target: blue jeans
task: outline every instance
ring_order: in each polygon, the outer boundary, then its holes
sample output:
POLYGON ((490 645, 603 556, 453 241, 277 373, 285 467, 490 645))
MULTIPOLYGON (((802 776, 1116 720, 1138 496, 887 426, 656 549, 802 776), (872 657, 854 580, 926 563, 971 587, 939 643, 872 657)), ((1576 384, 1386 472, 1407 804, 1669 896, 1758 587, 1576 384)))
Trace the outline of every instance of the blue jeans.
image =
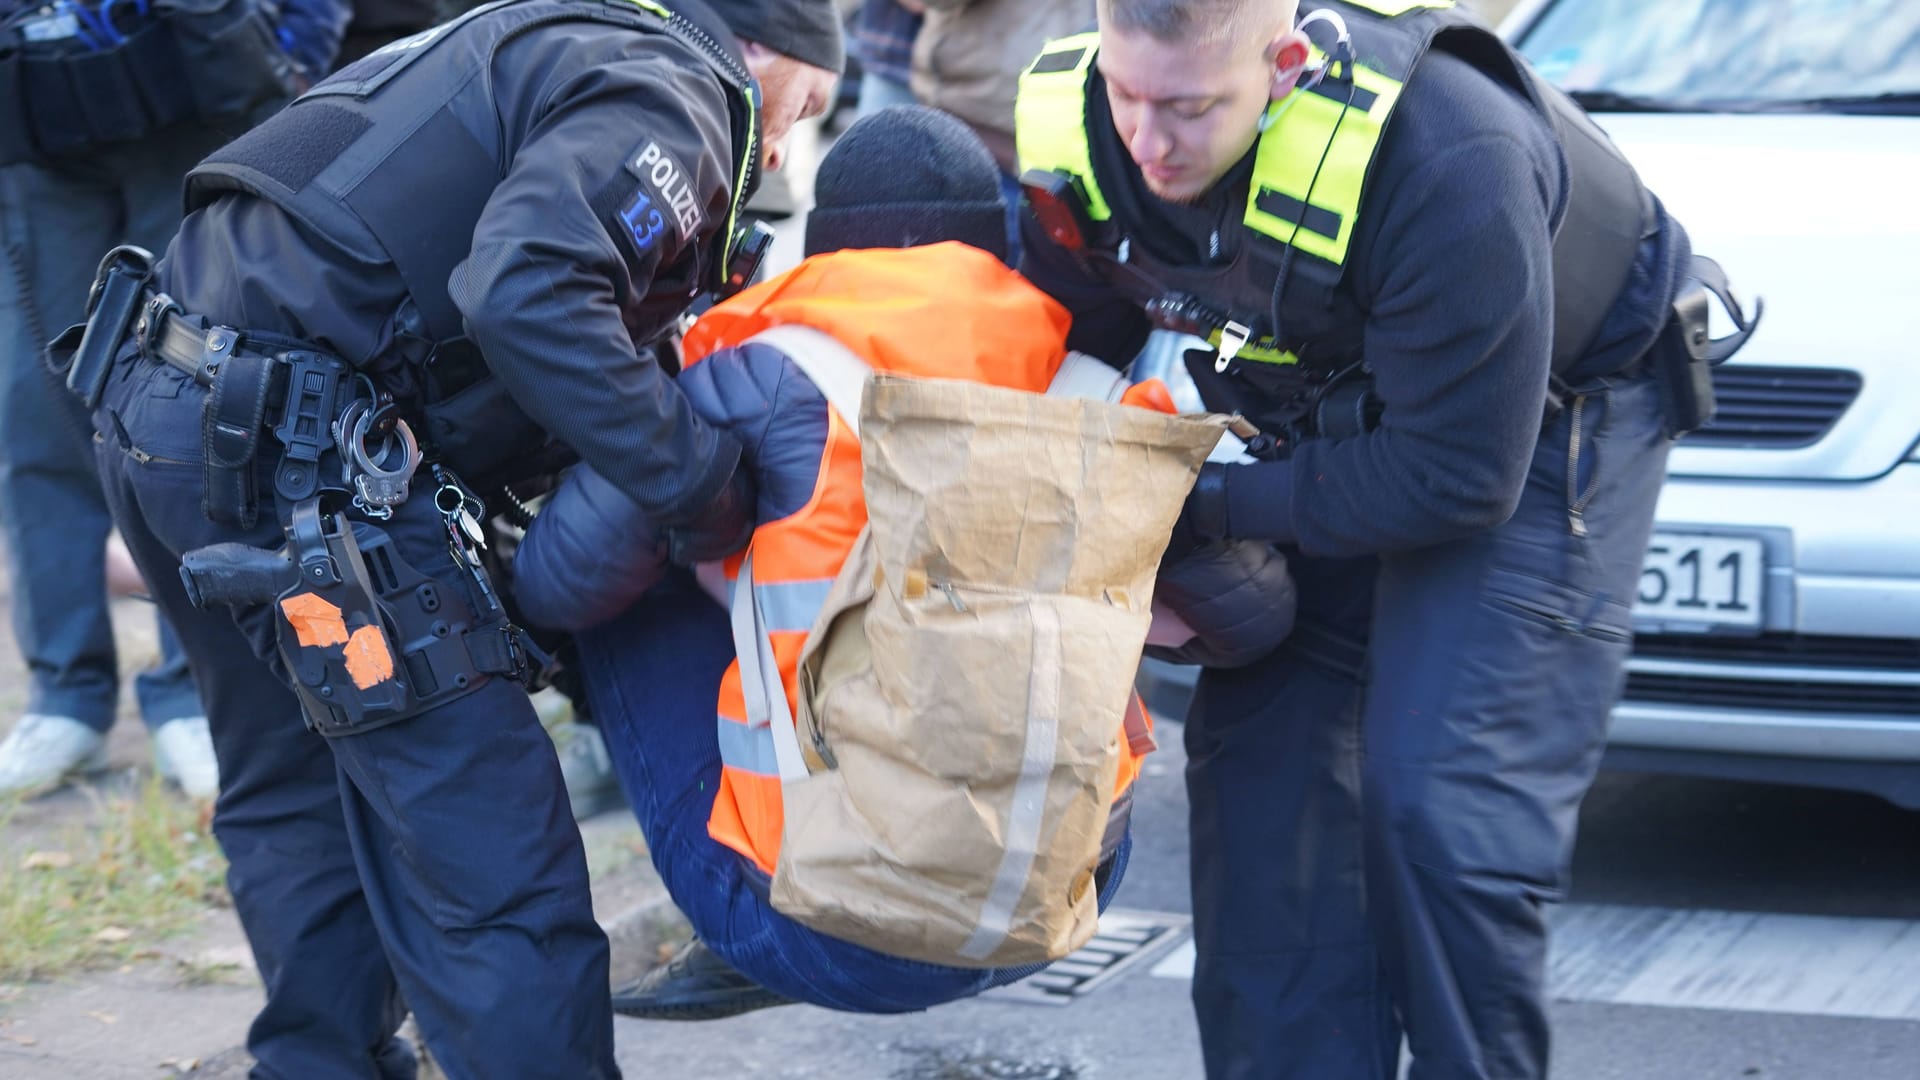
MULTIPOLYGON (((222 139, 212 132, 185 129, 63 164, 58 170, 22 163, 0 167, 0 519, 10 563, 13 627, 31 678, 27 711, 71 717, 103 733, 114 723, 120 678, 104 579, 105 545, 113 523, 94 467, 91 425, 82 405, 44 366, 40 350, 53 335, 84 316, 84 305, 101 255, 119 243, 136 243, 158 252, 180 223, 180 178, 222 139)), ((180 645, 162 617, 159 666, 136 677, 136 698, 148 727, 204 712, 180 645)))
MULTIPOLYGON (((654 861, 669 891, 701 940, 733 967, 769 989, 806 1002, 849 1012, 886 1013, 916 1011, 971 996, 1030 975, 1045 965, 1013 969, 961 969, 888 956, 814 931, 775 911, 767 899, 768 877, 747 859, 708 836, 707 821, 721 773, 715 710, 719 681, 734 655, 727 614, 683 574, 674 574, 618 619, 577 636, 580 660, 590 702, 607 742, 615 768, 646 835, 654 861)), ((1104 911, 1124 874, 1131 845, 1130 834, 1119 843, 1097 900, 1104 911)))

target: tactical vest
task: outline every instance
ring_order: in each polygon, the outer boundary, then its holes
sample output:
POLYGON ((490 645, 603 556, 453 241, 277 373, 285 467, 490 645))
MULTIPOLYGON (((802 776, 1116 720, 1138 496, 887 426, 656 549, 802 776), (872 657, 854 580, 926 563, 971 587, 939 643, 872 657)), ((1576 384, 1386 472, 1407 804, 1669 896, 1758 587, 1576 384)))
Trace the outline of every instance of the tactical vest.
POLYGON ((725 279, 737 212, 757 168, 757 90, 743 64, 722 42, 724 33, 649 0, 496 0, 452 21, 380 48, 302 96, 282 116, 215 153, 186 176, 186 202, 190 213, 230 190, 267 199, 356 258, 395 265, 434 343, 463 337, 462 316, 449 295, 448 277, 469 252, 477 221, 507 166, 509 147, 499 145, 496 106, 485 78, 499 49, 525 31, 560 22, 591 22, 631 31, 671 34, 693 48, 729 88, 736 177, 728 226, 717 234, 704 262, 716 282, 725 279))
MULTIPOLYGON (((1060 373, 1070 365, 1064 342, 1068 321, 1059 307, 990 255, 952 243, 913 248, 838 252, 808 260, 798 268, 712 308, 685 336, 686 364, 704 363, 714 352, 753 340, 773 328, 801 325, 827 334, 877 371, 966 380, 1036 392, 1110 392, 1097 378, 1063 387, 1060 373)), ((867 521, 860 442, 853 430, 831 409, 811 502, 786 517, 758 525, 751 541, 754 592, 792 715, 798 715, 800 658, 814 621, 867 521)), ((722 772, 709 820, 709 834, 772 875, 778 862, 784 815, 775 739, 767 726, 750 722, 738 660, 724 673, 716 704, 722 772)), ((1136 698, 1120 740, 1122 753, 1114 804, 1122 808, 1150 744, 1150 721, 1136 698)), ((726 562, 729 583, 738 579, 744 553, 726 562)), ((1081 356, 1084 363, 1113 377, 1113 370, 1081 356)), ((800 349, 805 341, 776 347, 800 349)))
POLYGON ((1070 178, 1094 227, 1087 246, 1107 255, 1110 283, 1142 304, 1166 307, 1172 297, 1198 298, 1198 319, 1186 313, 1196 331, 1219 347, 1228 336, 1248 338, 1236 354, 1248 379, 1258 385, 1265 369, 1301 365, 1330 370, 1359 360, 1360 327, 1330 316, 1373 168, 1403 88, 1422 58, 1435 48, 1459 57, 1517 91, 1550 123, 1565 153, 1570 177, 1570 198, 1553 246, 1555 321, 1551 370, 1563 376, 1582 358, 1628 278, 1654 207, 1633 169, 1575 103, 1538 76, 1499 38, 1448 0, 1355 0, 1347 3, 1305 2, 1301 10, 1332 9, 1345 19, 1352 37, 1348 56, 1336 49, 1326 78, 1270 106, 1270 124, 1258 141, 1243 219, 1247 239, 1227 266, 1177 266, 1130 242, 1102 192, 1089 145, 1087 100, 1099 34, 1085 33, 1050 43, 1022 77, 1016 111, 1016 134, 1022 170, 1044 169, 1070 178))

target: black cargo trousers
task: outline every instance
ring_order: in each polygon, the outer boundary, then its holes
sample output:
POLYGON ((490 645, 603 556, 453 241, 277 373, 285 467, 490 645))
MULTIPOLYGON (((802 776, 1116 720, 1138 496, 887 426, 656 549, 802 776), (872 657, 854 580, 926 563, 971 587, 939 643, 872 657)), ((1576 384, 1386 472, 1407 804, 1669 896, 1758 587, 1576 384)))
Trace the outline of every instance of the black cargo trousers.
POLYGON ((1630 615, 1670 448, 1654 376, 1644 373, 1587 382, 1540 435, 1516 514, 1501 527, 1454 542, 1379 558, 1328 560, 1287 552, 1299 590, 1299 618, 1357 646, 1342 649, 1301 630, 1276 654, 1245 669, 1204 671, 1186 729, 1197 962, 1193 992, 1209 1077, 1215 1080, 1393 1080, 1403 1031, 1411 1048, 1413 1080, 1539 1080, 1547 1071, 1544 905, 1564 894, 1579 805, 1597 770, 1630 643, 1630 615))
MULTIPOLYGON (((117 523, 166 617, 174 621, 205 698, 223 783, 213 828, 230 861, 229 884, 268 992, 248 1037, 262 1077, 296 1080, 400 1075, 376 1061, 408 1007, 415 1013, 430 1049, 448 1075, 462 1078, 615 1077, 606 938, 592 916, 584 854, 553 749, 520 683, 496 675, 463 696, 388 727, 328 739, 308 730, 277 647, 278 617, 269 605, 203 612, 189 602, 178 572, 185 552, 229 540, 277 549, 290 510, 271 495, 281 446, 263 430, 254 469, 262 504, 254 528, 215 525, 203 512, 202 410, 209 391, 129 342, 121 351, 95 415, 98 466, 117 523)), ((471 597, 473 587, 449 550, 447 531, 423 472, 412 496, 384 523, 399 555, 419 571, 471 597)))

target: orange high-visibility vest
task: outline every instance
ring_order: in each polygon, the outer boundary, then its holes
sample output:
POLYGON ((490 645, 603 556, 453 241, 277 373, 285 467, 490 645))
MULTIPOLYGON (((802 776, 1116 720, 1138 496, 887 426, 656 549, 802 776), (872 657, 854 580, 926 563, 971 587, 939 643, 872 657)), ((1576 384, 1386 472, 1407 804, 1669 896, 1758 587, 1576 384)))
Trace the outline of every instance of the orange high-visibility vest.
MULTIPOLYGON (((688 331, 683 344, 684 363, 691 365, 775 326, 800 324, 830 335, 879 372, 967 380, 1039 393, 1047 390, 1067 356, 1065 340, 1071 318, 1064 308, 990 255, 956 242, 913 248, 845 251, 815 256, 788 273, 751 288, 710 310, 688 331)), ((798 710, 797 674, 802 648, 833 582, 866 522, 860 444, 852 429, 830 408, 828 431, 812 499, 789 517, 759 525, 751 541, 755 593, 790 706, 798 710)), ((771 730, 750 725, 737 660, 721 679, 717 710, 722 772, 709 820, 709 834, 772 875, 777 863, 783 824, 781 782, 771 730)), ((1124 745, 1115 794, 1126 793, 1151 745, 1143 709, 1128 719, 1138 731, 1124 745)), ((742 556, 734 556, 724 567, 730 585, 737 583, 742 556)))

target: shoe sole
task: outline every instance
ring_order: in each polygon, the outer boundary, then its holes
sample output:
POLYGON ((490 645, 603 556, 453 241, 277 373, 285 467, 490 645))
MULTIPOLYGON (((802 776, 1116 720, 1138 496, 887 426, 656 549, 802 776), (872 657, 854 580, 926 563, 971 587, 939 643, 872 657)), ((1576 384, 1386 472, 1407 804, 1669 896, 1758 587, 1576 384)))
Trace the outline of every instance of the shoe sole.
POLYGON ((661 1020, 696 1021, 722 1019, 776 1006, 796 1003, 791 999, 770 993, 745 998, 734 996, 719 1000, 698 998, 679 1002, 623 1003, 616 998, 612 1009, 616 1014, 631 1018, 661 1020))

